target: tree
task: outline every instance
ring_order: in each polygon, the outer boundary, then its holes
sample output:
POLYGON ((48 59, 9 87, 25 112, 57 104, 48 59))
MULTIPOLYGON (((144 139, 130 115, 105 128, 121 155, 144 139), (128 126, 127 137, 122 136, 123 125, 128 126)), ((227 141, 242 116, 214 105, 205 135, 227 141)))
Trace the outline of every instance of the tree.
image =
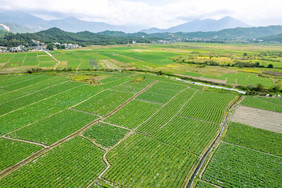
POLYGON ((269 64, 267 68, 273 68, 273 64, 269 64))
POLYGON ((50 43, 47 44, 47 49, 50 50, 54 50, 54 44, 50 43))

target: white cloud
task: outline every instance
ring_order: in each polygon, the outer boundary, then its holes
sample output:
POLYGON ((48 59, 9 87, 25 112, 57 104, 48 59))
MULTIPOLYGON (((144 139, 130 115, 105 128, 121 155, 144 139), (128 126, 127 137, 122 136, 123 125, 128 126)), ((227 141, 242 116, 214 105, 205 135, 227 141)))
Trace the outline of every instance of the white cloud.
POLYGON ((238 0, 234 1, 228 0, 166 0, 167 1, 155 0, 152 5, 148 0, 138 0, 66 0, 0 0, 1 8, 3 9, 35 11, 40 15, 40 10, 44 11, 57 12, 69 15, 78 16, 81 18, 86 18, 93 21, 103 21, 111 24, 122 25, 139 25, 152 26, 164 28, 180 24, 184 22, 183 18, 220 18, 224 16, 231 16, 239 19, 249 24, 263 25, 272 24, 282 24, 282 13, 281 9, 282 5, 282 0, 238 0))

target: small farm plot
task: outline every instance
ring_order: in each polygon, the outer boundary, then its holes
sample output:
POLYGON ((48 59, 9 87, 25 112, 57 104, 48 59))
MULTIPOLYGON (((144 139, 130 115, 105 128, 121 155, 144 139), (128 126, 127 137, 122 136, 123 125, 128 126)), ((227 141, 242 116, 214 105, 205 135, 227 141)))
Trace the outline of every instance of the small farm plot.
POLYGON ((228 130, 227 135, 224 139, 224 141, 238 145, 239 145, 253 149, 264 152, 274 154, 272 155, 282 156, 281 144, 282 142, 282 134, 277 133, 265 130, 252 127, 242 124, 236 123, 232 123, 228 126, 228 130))
POLYGON ((172 97, 180 91, 187 87, 188 86, 175 84, 171 83, 159 82, 155 84, 145 92, 138 96, 137 99, 142 101, 155 103, 158 104, 164 104, 169 101, 172 97))
POLYGON ((133 94, 122 92, 106 90, 81 104, 75 107, 75 109, 81 110, 83 111, 101 115, 105 115, 107 114, 123 103, 131 97, 133 96, 133 94))
POLYGON ((17 141, 10 140, 8 139, 0 138, 0 149, 1 153, 0 158, 0 171, 4 170, 4 169, 13 165, 14 165, 27 157, 33 153, 41 149, 43 147, 41 146, 35 145, 17 141))
POLYGON ((103 89, 96 87, 88 86, 81 83, 75 82, 71 82, 74 86, 59 93, 45 99, 37 102, 33 104, 16 110, 4 116, 0 117, 1 122, 2 126, 0 128, 0 134, 5 134, 16 129, 40 119, 53 114, 70 107, 79 103, 93 95, 95 95, 103 89))
POLYGON ((35 93, 39 92, 44 89, 47 89, 48 87, 52 87, 53 85, 60 84, 69 80, 68 78, 61 76, 49 76, 51 77, 47 79, 36 83, 27 87, 11 92, 6 93, 1 95, 0 99, 0 103, 6 103, 17 99, 22 98, 28 95, 32 95, 35 93))
POLYGON ((2 179, 1 178, 0 187, 44 187, 47 185, 53 187, 63 186, 64 187, 70 187, 72 186, 79 187, 81 186, 86 187, 93 181, 97 178, 98 174, 102 172, 106 167, 106 166, 102 160, 103 151, 97 147, 87 140, 80 137, 75 137, 69 141, 53 149, 46 154, 22 167, 17 171, 2 179))
POLYGON ((184 107, 180 113, 181 116, 183 116, 197 119, 215 123, 219 124, 223 119, 224 113, 227 108, 229 103, 234 99, 234 95, 218 93, 208 92, 199 91, 191 100, 184 107))
POLYGON ((280 133, 282 133, 282 123, 281 121, 282 117, 282 113, 270 111, 259 109, 243 106, 238 106, 234 114, 231 119, 231 121, 240 123, 263 129, 280 133))
POLYGON ((83 135, 93 140, 104 147, 110 147, 114 145, 126 135, 129 131, 125 129, 113 126, 106 123, 100 123, 96 124, 87 130, 83 135))
POLYGON ((246 96, 244 100, 243 100, 241 104, 245 106, 262 109, 272 111, 278 112, 282 112, 282 99, 280 98, 272 98, 260 97, 246 96))
POLYGON ((146 137, 142 135, 136 134, 131 136, 111 151, 108 156, 108 159, 112 166, 105 174, 104 178, 121 186, 132 187, 172 187, 181 187, 185 180, 188 172, 198 157, 190 153, 168 145, 150 137, 146 137))
POLYGON ((282 161, 281 157, 278 157, 250 149, 232 145, 227 143, 222 143, 218 149, 215 154, 204 173, 203 179, 207 181, 222 187, 280 187, 282 181, 280 176, 282 167, 282 161))
POLYGON ((122 126, 130 128, 135 128, 146 120, 156 112, 161 106, 157 104, 148 103, 136 100, 133 101, 129 103, 116 113, 111 116, 105 120, 105 121, 122 126))
POLYGON ((7 136, 24 140, 26 140, 47 145, 50 145, 62 139, 67 136, 76 131, 98 118, 99 117, 72 110, 66 110, 39 121, 7 135, 7 136))

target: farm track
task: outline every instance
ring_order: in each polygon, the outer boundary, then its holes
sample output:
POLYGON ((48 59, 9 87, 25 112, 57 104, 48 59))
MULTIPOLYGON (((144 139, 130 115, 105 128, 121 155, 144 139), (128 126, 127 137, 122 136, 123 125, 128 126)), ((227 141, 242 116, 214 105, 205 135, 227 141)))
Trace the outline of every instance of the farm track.
MULTIPOLYGON (((18 91, 23 89, 27 89, 26 88, 34 86, 41 83, 43 81, 39 82, 38 82, 34 84, 32 84, 28 86, 14 90, 1 94, 0 95, 0 96, 3 95, 7 94, 18 91)), ((44 81, 48 80, 47 78, 46 80, 42 80, 44 81)))
POLYGON ((258 152, 269 155, 280 158, 282 158, 281 156, 279 156, 269 153, 265 152, 255 149, 254 149, 247 147, 243 146, 228 142, 224 141, 221 142, 224 143, 238 147, 248 149, 249 150, 258 152))
POLYGON ((229 106, 229 109, 223 124, 220 131, 214 140, 206 151, 202 156, 192 175, 189 181, 187 186, 183 184, 182 188, 183 187, 191 188, 193 184, 194 179, 198 174, 199 170, 201 170, 202 166, 205 162, 205 160, 209 154, 215 146, 215 145, 219 145, 221 142, 220 140, 223 134, 226 125, 228 120, 231 113, 231 111, 234 107, 236 105, 242 101, 242 99, 240 96, 238 99, 234 98, 237 99, 233 102, 232 100, 231 103, 229 106))
POLYGON ((161 127, 159 128, 162 129, 164 127, 175 118, 187 103, 195 96, 198 91, 197 89, 192 96, 187 100, 175 114, 161 127))
POLYGON ((160 111, 169 103, 177 96, 181 93, 187 89, 189 88, 187 87, 185 88, 172 97, 169 101, 162 105, 160 109, 159 109, 146 120, 135 128, 132 130, 136 130, 145 123, 147 122, 152 118, 160 111))
POLYGON ((57 67, 61 62, 54 57, 53 55, 48 52, 44 50, 44 52, 48 55, 56 62, 57 62, 55 66, 54 67, 55 70, 57 67))
MULTIPOLYGON (((131 101, 147 90, 153 85, 158 82, 157 81, 148 85, 144 88, 115 109, 111 112, 106 115, 91 122, 75 132, 60 140, 59 141, 52 144, 48 147, 44 148, 24 159, 18 163, 14 165, 7 168, 0 172, 0 180, 5 177, 17 170, 21 167, 24 166, 30 162, 41 156, 49 151, 62 144, 70 140, 76 136, 79 136, 83 134, 86 130, 94 125, 100 121, 103 120, 112 115, 122 108, 131 101)), ((117 145, 130 136, 131 135, 127 135, 127 137, 126 136, 118 142, 115 146, 117 145)), ((81 102, 73 106, 75 106, 79 104, 83 102, 81 102)), ((133 131, 127 134, 133 133, 133 131)))
POLYGON ((45 98, 37 101, 28 105, 21 107, 17 109, 11 111, 7 113, 0 115, 0 117, 2 117, 11 113, 19 110, 24 108, 28 106, 30 106, 37 103, 48 99, 61 94, 65 92, 82 86, 84 85, 78 85, 80 86, 76 86, 71 88, 55 94, 45 98))
POLYGON ((25 95, 23 95, 19 97, 17 97, 11 100, 1 103, 0 105, 5 104, 5 103, 13 101, 27 96, 37 93, 42 91, 53 87, 58 85, 63 84, 69 81, 65 81, 60 83, 56 84, 51 85, 53 86, 48 86, 40 90, 37 90, 34 92, 29 93, 25 95))
POLYGON ((13 138, 8 137, 4 136, 1 136, 2 138, 15 141, 23 142, 35 145, 37 145, 41 146, 45 148, 48 148, 49 146, 42 144, 34 142, 24 140, 13 138))

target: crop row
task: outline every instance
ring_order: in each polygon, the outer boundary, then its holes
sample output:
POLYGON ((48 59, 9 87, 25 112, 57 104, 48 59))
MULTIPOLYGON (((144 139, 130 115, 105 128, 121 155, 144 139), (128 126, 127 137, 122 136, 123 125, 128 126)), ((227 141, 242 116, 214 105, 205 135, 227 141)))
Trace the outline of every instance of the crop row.
POLYGON ((107 114, 123 103, 131 97, 133 96, 133 94, 122 92, 106 90, 92 98, 77 106, 74 108, 76 109, 84 111, 101 115, 105 115, 107 114))
POLYGON ((240 147, 225 143, 222 143, 218 149, 215 154, 204 173, 203 178, 205 180, 213 183, 222 187, 279 187, 282 183, 281 176, 281 168, 282 160, 281 158, 245 148, 240 147))
POLYGON ((234 97, 234 95, 217 93, 209 92, 199 91, 184 107, 180 113, 180 115, 185 116, 216 123, 220 123, 222 120, 224 113, 225 110, 228 105, 234 97))
POLYGON ((138 134, 133 135, 109 152, 108 159, 112 166, 106 173, 104 177, 122 186, 131 187, 181 187, 189 171, 197 157, 189 153, 162 143, 152 138, 143 136, 138 134))
POLYGON ((258 98, 250 96, 247 96, 242 102, 241 104, 247 106, 257 108, 273 111, 280 112, 282 112, 281 103, 281 102, 274 100, 258 98), (278 104, 275 104, 276 103, 278 104))
POLYGON ((1 153, 0 158, 0 171, 4 170, 6 168, 19 162, 33 153, 41 149, 43 147, 36 145, 34 145, 22 142, 9 140, 8 139, 0 138, 0 149, 1 153))
POLYGON ((98 174, 104 170, 106 166, 102 159, 103 151, 98 148, 88 141, 80 137, 75 137, 69 141, 53 149, 47 153, 36 160, 29 163, 13 173, 6 177, 1 180, 0 185, 2 187, 46 187, 47 184, 50 187, 85 187, 97 178, 98 174))
POLYGON ((19 130, 8 135, 9 137, 21 139, 44 144, 46 145, 50 145, 60 140, 74 132, 78 130, 84 126, 98 118, 99 117, 72 110, 66 110, 51 116, 47 118, 32 124, 19 130))
POLYGON ((224 139, 225 141, 231 143, 244 146, 253 149, 280 156, 282 156, 281 146, 282 140, 282 136, 281 134, 265 130, 252 127, 238 123, 237 123, 232 122, 230 126, 229 124, 227 135, 224 139))
POLYGON ((217 130, 220 129, 218 125, 208 123, 190 119, 180 116, 176 116, 174 119, 162 128, 156 133, 150 134, 159 140, 169 144, 189 151, 195 154, 200 155, 203 150, 216 134, 217 130))
POLYGON ((163 126, 178 112, 185 103, 196 91, 191 89, 187 89, 185 90, 184 90, 177 95, 167 104, 153 116, 153 117, 138 128, 138 131, 149 134, 153 134, 159 131, 161 128, 163 126))
POLYGON ((161 106, 157 104, 148 103, 136 100, 133 100, 125 106, 120 110, 105 120, 108 122, 116 124, 122 126, 130 128, 134 128, 138 126, 138 125, 142 123, 150 117, 153 113, 157 111, 161 106))
POLYGON ((48 97, 50 97, 59 93, 63 92, 68 89, 70 89, 75 86, 77 85, 77 83, 71 82, 67 82, 63 83, 60 83, 47 88, 42 90, 20 98, 4 103, 0 105, 0 115, 2 115, 11 111, 14 110, 21 108, 27 105, 29 105, 37 101, 39 101, 48 97))
POLYGON ((96 124, 86 131, 85 130, 84 136, 89 137, 87 138, 93 139, 99 144, 100 144, 105 147, 110 147, 114 145, 121 139, 125 136, 126 133, 128 133, 128 130, 117 127, 104 123, 100 123, 96 124))
POLYGON ((60 76, 50 76, 48 79, 41 81, 36 82, 28 87, 23 88, 18 90, 6 93, 1 95, 0 99, 0 103, 5 103, 27 95, 31 95, 38 92, 38 91, 54 85, 55 84, 59 84, 70 79, 60 76))
MULTIPOLYGON (((26 106, 18 110, 12 112, 0 118, 1 124, 0 130, 0 134, 5 134, 16 129, 50 115, 65 109, 83 101, 84 100, 106 89, 124 82, 128 80, 122 79, 115 82, 103 85, 93 86, 86 85, 82 83, 76 82, 71 82, 73 85, 73 87, 49 98, 38 102, 28 106, 26 106)), ((61 86, 64 87, 64 85, 61 86)))

